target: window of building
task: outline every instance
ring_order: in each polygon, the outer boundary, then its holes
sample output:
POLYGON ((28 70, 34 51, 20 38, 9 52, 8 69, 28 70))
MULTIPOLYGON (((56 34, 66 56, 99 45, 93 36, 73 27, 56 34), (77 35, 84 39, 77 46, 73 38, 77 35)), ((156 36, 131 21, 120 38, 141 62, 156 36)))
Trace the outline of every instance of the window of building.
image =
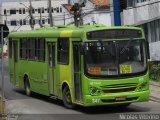
POLYGON ((11 20, 11 26, 16 26, 17 25, 17 21, 15 20, 11 20))
POLYGON ((23 23, 22 19, 21 21, 20 19, 20 25, 24 24, 23 23))
POLYGON ((6 13, 6 9, 4 9, 4 15, 8 14, 6 13))
POLYGON ((52 9, 55 11, 58 9, 56 8, 52 9))
POLYGON ((25 9, 23 7, 23 14, 25 14, 25 9))
POLYGON ((26 21, 27 20, 23 19, 23 25, 26 25, 26 21))
POLYGON ((43 18, 42 23, 43 24, 45 24, 45 20, 43 18))
POLYGON ((69 64, 69 38, 59 38, 58 41, 58 47, 57 45, 58 49, 58 63, 63 64, 69 64))
POLYGON ((22 14, 22 10, 20 8, 19 10, 19 14, 22 14))
POLYGON ((41 13, 44 13, 44 8, 41 8, 41 13))
POLYGON ((149 0, 127 0, 127 7, 135 7, 137 3, 143 3, 141 2, 151 1, 149 0))
POLYGON ((30 26, 31 25, 33 21, 33 24, 35 24, 35 20, 33 18, 32 22, 30 18, 29 21, 30 26))
POLYGON ((50 18, 48 18, 48 24, 50 24, 50 18))
POLYGON ((38 13, 41 13, 41 8, 38 8, 38 13))
POLYGON ((34 14, 35 13, 35 9, 32 9, 32 13, 34 14))
POLYGON ((56 10, 57 13, 59 13, 59 7, 57 7, 56 10))
POLYGON ((62 8, 60 6, 60 13, 62 13, 62 8))
POLYGON ((13 15, 11 14, 16 14, 16 9, 10 9, 10 14, 13 15))

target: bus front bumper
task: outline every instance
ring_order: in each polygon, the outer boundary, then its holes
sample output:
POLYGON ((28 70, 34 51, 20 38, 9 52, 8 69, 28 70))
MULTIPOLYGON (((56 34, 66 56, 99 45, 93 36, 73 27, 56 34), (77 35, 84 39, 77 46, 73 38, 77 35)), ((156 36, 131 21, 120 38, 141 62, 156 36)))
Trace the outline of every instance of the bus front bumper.
POLYGON ((101 95, 94 96, 92 95, 85 95, 84 98, 84 106, 92 106, 105 105, 120 104, 130 103, 137 102, 144 102, 149 100, 149 95, 150 91, 148 90, 144 91, 138 92, 128 92, 120 93, 116 93, 101 95))

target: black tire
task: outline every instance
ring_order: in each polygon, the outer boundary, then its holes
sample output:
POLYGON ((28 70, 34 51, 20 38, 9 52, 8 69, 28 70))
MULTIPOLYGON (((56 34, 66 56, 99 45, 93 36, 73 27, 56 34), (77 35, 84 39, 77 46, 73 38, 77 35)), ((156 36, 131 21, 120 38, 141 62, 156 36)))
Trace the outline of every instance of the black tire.
POLYGON ((31 93, 30 86, 28 78, 26 78, 25 83, 25 92, 27 96, 31 96, 31 93))
POLYGON ((68 86, 65 86, 63 90, 62 96, 63 94, 62 98, 63 96, 63 102, 65 107, 69 109, 72 109, 76 106, 72 103, 70 91, 68 86))

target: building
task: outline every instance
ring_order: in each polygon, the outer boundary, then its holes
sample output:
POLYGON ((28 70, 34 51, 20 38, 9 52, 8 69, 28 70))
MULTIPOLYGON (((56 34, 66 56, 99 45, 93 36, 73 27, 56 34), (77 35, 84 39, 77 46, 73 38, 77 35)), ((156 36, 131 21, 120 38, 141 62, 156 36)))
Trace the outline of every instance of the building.
POLYGON ((2 13, 1 15, 2 11, 2 3, 0 3, 0 24, 2 24, 3 23, 2 18, 2 13))
MULTIPOLYGON (((83 2, 85 3, 85 7, 82 7, 81 11, 81 15, 83 20, 83 24, 85 25, 98 24, 103 24, 109 26, 111 26, 112 23, 111 18, 112 20, 111 15, 110 8, 109 3, 110 5, 109 1, 110 2, 109 0, 84 0, 86 1, 82 0, 69 0, 68 4, 63 4, 63 6, 66 10, 68 19, 69 18, 72 17, 73 17, 73 12, 71 11, 71 7, 75 4, 73 3, 77 3, 77 2, 81 4, 83 2)), ((72 21, 68 24, 74 24, 74 19, 72 18, 72 21)))
MULTIPOLYGON (((31 28, 30 26, 31 20, 29 15, 30 5, 28 1, 26 2, 3 2, 1 6, 2 6, 1 14, 3 15, 2 18, 3 23, 7 25, 9 27, 10 31, 30 30, 31 28)), ((37 1, 32 1, 31 5, 33 9, 32 8, 32 13, 34 20, 33 20, 35 24, 34 27, 34 28, 38 28, 41 26, 49 26, 51 21, 50 21, 49 17, 48 0, 41 0, 39 1, 35 0, 37 1)), ((51 4, 52 8, 51 8, 53 19, 53 25, 64 25, 64 9, 62 6, 62 4, 67 4, 68 2, 68 0, 52 0, 51 4)))
POLYGON ((150 44, 150 50, 151 60, 154 61, 160 61, 160 25, 160 0, 125 0, 122 2, 127 2, 127 8, 123 10, 122 15, 121 13, 122 20, 122 24, 125 25, 138 26, 144 28, 145 33, 146 37, 150 44))

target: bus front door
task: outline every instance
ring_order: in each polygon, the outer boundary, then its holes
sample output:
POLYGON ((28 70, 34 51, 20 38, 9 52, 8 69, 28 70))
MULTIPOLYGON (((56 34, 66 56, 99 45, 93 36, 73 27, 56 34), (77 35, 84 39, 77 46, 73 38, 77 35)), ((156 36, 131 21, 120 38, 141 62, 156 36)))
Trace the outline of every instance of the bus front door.
POLYGON ((13 74, 14 78, 13 84, 17 85, 16 84, 16 73, 17 69, 16 69, 18 58, 18 42, 17 41, 13 41, 13 53, 12 51, 13 55, 13 61, 14 71, 13 69, 14 73, 13 71, 14 76, 13 74))
POLYGON ((81 71, 80 67, 81 69, 80 64, 81 66, 80 56, 80 52, 79 43, 73 43, 73 64, 74 68, 73 66, 74 70, 74 74, 73 72, 74 80, 74 92, 75 100, 80 102, 82 99, 82 87, 81 74, 80 69, 81 71))
POLYGON ((54 91, 55 88, 55 83, 56 85, 55 81, 56 83, 55 79, 56 75, 55 77, 55 43, 49 43, 47 44, 48 48, 48 84, 49 94, 51 95, 55 95, 55 89, 54 91))

